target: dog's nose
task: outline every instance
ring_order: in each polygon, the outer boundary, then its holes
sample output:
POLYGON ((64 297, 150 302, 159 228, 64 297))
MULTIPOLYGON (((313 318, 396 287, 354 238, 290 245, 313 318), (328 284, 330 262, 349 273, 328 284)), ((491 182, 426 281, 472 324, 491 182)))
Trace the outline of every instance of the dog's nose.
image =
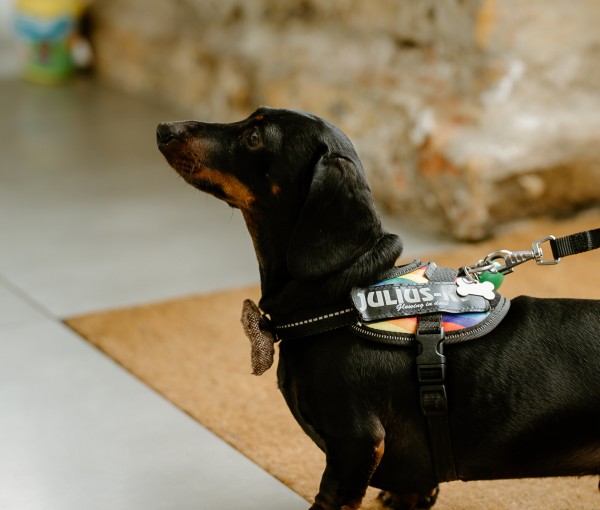
POLYGON ((178 121, 174 122, 162 122, 158 125, 156 133, 157 135, 157 141, 158 145, 166 145, 171 141, 177 139, 182 140, 189 136, 189 122, 181 122, 178 121))
POLYGON ((175 138, 176 134, 172 128, 172 123, 161 122, 157 127, 156 134, 157 140, 157 144, 162 145, 166 144, 170 141, 175 138))

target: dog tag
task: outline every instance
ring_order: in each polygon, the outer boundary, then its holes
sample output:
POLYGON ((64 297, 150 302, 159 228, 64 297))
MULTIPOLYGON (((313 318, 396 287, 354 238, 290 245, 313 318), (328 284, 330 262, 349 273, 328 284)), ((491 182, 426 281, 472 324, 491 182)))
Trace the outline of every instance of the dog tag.
POLYGON ((456 283, 458 284, 457 294, 464 297, 467 296, 481 296, 488 300, 492 300, 495 298, 494 289, 494 284, 488 281, 482 282, 476 282, 464 277, 457 279, 456 283))
POLYGON ((492 262, 496 269, 492 270, 488 270, 481 273, 479 277, 479 281, 481 282, 490 281, 494 286, 495 290, 498 290, 502 284, 504 279, 504 275, 499 270, 502 265, 498 262, 492 262))
POLYGON ((502 284, 504 279, 504 275, 497 271, 484 271, 479 277, 480 282, 489 282, 493 285, 496 290, 499 289, 502 284))

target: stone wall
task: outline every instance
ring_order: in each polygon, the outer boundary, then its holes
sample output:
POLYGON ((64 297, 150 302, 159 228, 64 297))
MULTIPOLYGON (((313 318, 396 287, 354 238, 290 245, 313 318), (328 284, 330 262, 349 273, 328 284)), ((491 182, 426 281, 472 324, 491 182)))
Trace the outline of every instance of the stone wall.
POLYGON ((182 108, 191 117, 215 121, 239 120, 261 104, 311 111, 336 123, 354 140, 379 203, 398 214, 419 219, 461 239, 479 239, 502 223, 533 214, 558 213, 600 201, 600 9, 596 0, 322 0, 97 0, 93 7, 94 39, 99 75, 129 91, 159 98, 182 108))

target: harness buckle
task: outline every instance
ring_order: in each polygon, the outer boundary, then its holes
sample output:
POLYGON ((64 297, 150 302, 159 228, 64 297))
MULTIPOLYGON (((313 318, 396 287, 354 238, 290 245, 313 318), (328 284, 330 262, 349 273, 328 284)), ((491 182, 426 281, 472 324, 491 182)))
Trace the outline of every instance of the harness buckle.
POLYGON ((427 333, 418 333, 416 339, 420 347, 420 351, 416 359, 418 380, 420 384, 420 399, 422 412, 426 416, 438 416, 447 414, 447 398, 444 384, 446 372, 446 359, 443 353, 443 346, 444 332, 442 327, 439 332, 427 333))
POLYGON ((448 411, 448 404, 445 386, 442 384, 440 385, 433 385, 421 386, 420 391, 420 399, 422 412, 426 417, 447 415, 448 411))
POLYGON ((443 348, 444 332, 442 328, 440 331, 429 333, 421 333, 417 330, 416 339, 420 346, 420 351, 416 359, 417 366, 432 366, 445 365, 446 359, 443 353, 443 348))

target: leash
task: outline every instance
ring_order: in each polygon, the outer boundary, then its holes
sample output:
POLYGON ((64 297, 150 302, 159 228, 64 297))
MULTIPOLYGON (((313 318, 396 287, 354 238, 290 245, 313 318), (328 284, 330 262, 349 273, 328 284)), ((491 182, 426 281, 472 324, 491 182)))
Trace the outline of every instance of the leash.
POLYGON ((546 236, 534 242, 531 250, 516 251, 502 250, 494 251, 472 266, 463 266, 460 271, 465 276, 475 281, 491 281, 497 289, 500 285, 504 275, 512 273, 515 267, 530 260, 535 260, 537 265, 556 265, 565 257, 590 251, 600 248, 600 228, 584 231, 558 238, 553 235, 546 236), (549 243, 552 253, 552 258, 545 258, 542 246, 545 242, 549 243))

